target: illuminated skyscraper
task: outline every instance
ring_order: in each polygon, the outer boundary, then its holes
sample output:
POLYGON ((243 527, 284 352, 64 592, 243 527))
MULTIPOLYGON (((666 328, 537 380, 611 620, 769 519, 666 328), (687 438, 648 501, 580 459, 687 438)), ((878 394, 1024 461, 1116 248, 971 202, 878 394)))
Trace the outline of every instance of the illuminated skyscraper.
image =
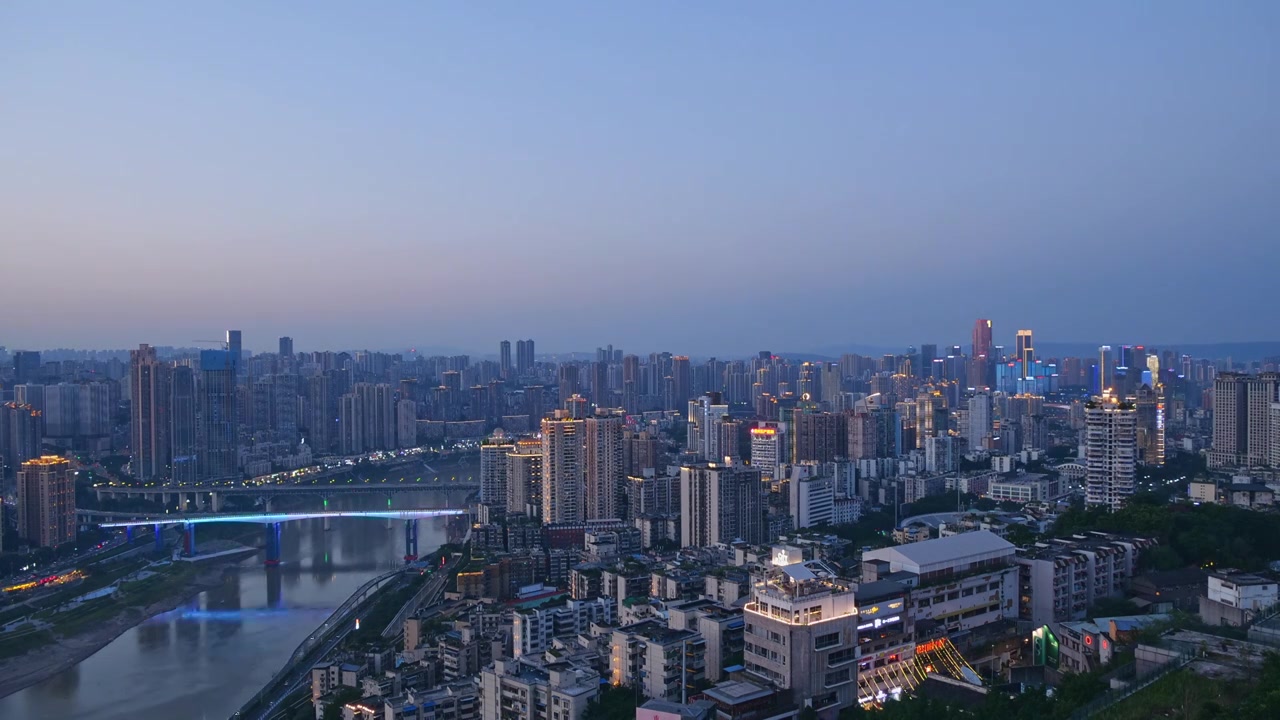
POLYGON ((74 541, 76 536, 75 492, 69 461, 57 456, 45 456, 25 461, 18 472, 17 493, 18 527, 19 536, 40 547, 54 547, 74 541))
POLYGON ((22 463, 33 458, 39 457, 43 438, 43 420, 41 412, 29 405, 10 402, 0 406, 0 460, 4 465, 4 474, 8 477, 13 477, 22 463))
POLYGON ((480 502, 495 508, 505 508, 507 501, 507 487, 509 472, 508 456, 516 447, 512 444, 495 439, 487 441, 480 447, 480 502))
POLYGON ((1136 399, 1137 423, 1137 439, 1140 461, 1147 465, 1162 466, 1165 462, 1165 404, 1162 384, 1153 389, 1150 385, 1144 385, 1138 391, 1136 399))
POLYGON ((987 358, 990 354, 992 346, 992 322, 988 319, 978 319, 974 325, 972 336, 971 355, 972 358, 987 358))
POLYGON ((1016 353, 1015 360, 1018 364, 1019 378, 1032 377, 1035 358, 1032 333, 1030 329, 1017 330, 1015 348, 1016 353))
POLYGON ((1086 504, 1096 506, 1106 506, 1111 512, 1120 509, 1134 493, 1138 452, 1137 443, 1137 413, 1133 403, 1120 400, 1107 391, 1102 396, 1093 398, 1085 407, 1085 430, 1086 504))

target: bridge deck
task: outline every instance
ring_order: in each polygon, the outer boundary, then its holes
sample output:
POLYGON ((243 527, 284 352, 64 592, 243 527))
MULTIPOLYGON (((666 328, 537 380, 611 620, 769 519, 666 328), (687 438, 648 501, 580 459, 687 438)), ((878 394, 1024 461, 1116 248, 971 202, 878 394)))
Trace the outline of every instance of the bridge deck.
POLYGON ((268 524, 298 520, 322 518, 354 518, 399 519, 406 520, 465 515, 470 511, 463 509, 424 509, 418 510, 366 511, 329 511, 273 513, 221 514, 177 515, 169 514, 161 516, 123 521, 101 523, 100 527, 122 527, 185 524, 198 524, 218 522, 249 523, 268 524))

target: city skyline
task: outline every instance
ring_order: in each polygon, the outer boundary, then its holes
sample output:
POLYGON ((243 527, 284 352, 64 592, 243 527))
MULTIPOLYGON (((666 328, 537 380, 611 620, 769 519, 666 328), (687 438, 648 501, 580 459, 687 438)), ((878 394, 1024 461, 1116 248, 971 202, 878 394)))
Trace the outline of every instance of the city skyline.
POLYGON ((1159 11, 1099 4, 1086 13, 1076 7, 896 8, 817 6, 804 13, 749 3, 695 9, 508 6, 497 12, 399 6, 372 17, 361 9, 321 5, 305 16, 236 7, 177 8, 147 3, 84 9, 73 18, 35 3, 7 5, 0 28, 0 86, 10 100, 0 125, 10 138, 0 192, 12 267, 33 267, 61 255, 59 293, 49 293, 39 272, 13 273, 0 290, 0 305, 41 309, 12 315, 4 333, 10 346, 185 344, 199 327, 239 326, 251 337, 299 336, 305 346, 389 347, 441 337, 464 351, 490 347, 492 337, 532 335, 548 350, 572 350, 627 329, 625 344, 702 354, 819 348, 833 334, 901 347, 924 337, 961 339, 972 316, 992 317, 1001 328, 1032 327, 1043 338, 1144 337, 1163 342, 1262 340, 1247 309, 1267 303, 1268 270, 1280 263, 1273 128, 1280 123, 1271 41, 1280 29, 1280 7, 1240 2, 1228 13, 1193 3, 1161 3, 1159 11))

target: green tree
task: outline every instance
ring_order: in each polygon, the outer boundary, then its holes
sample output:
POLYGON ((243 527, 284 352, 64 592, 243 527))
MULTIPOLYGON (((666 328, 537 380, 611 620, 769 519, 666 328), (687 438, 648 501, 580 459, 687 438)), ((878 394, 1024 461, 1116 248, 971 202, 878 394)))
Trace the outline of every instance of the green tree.
POLYGON ((357 700, 364 696, 360 689, 355 688, 343 687, 334 692, 322 716, 322 720, 342 720, 343 716, 342 710, 344 705, 357 700))

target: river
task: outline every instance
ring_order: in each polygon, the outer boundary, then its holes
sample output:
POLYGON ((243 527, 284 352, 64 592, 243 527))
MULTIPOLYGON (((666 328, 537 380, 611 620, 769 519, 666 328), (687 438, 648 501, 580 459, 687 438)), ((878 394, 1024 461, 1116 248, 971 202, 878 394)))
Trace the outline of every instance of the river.
MULTIPOLYGON (((262 554, 245 560, 224 576, 222 586, 200 593, 183 607, 157 616, 129 630, 83 662, 43 682, 0 700, 0 718, 104 720, 143 718, 190 718, 226 720, 276 672, 299 644, 366 580, 404 563, 404 532, 402 522, 354 518, 331 520, 331 530, 325 531, 322 520, 293 521, 283 525, 280 567, 264 568, 262 554)), ((394 495, 397 508, 465 507, 466 493, 423 492, 394 495)), ((425 555, 446 541, 446 519, 419 520, 419 548, 425 555)), ((385 499, 372 495, 335 495, 329 509, 385 509, 385 499)))

